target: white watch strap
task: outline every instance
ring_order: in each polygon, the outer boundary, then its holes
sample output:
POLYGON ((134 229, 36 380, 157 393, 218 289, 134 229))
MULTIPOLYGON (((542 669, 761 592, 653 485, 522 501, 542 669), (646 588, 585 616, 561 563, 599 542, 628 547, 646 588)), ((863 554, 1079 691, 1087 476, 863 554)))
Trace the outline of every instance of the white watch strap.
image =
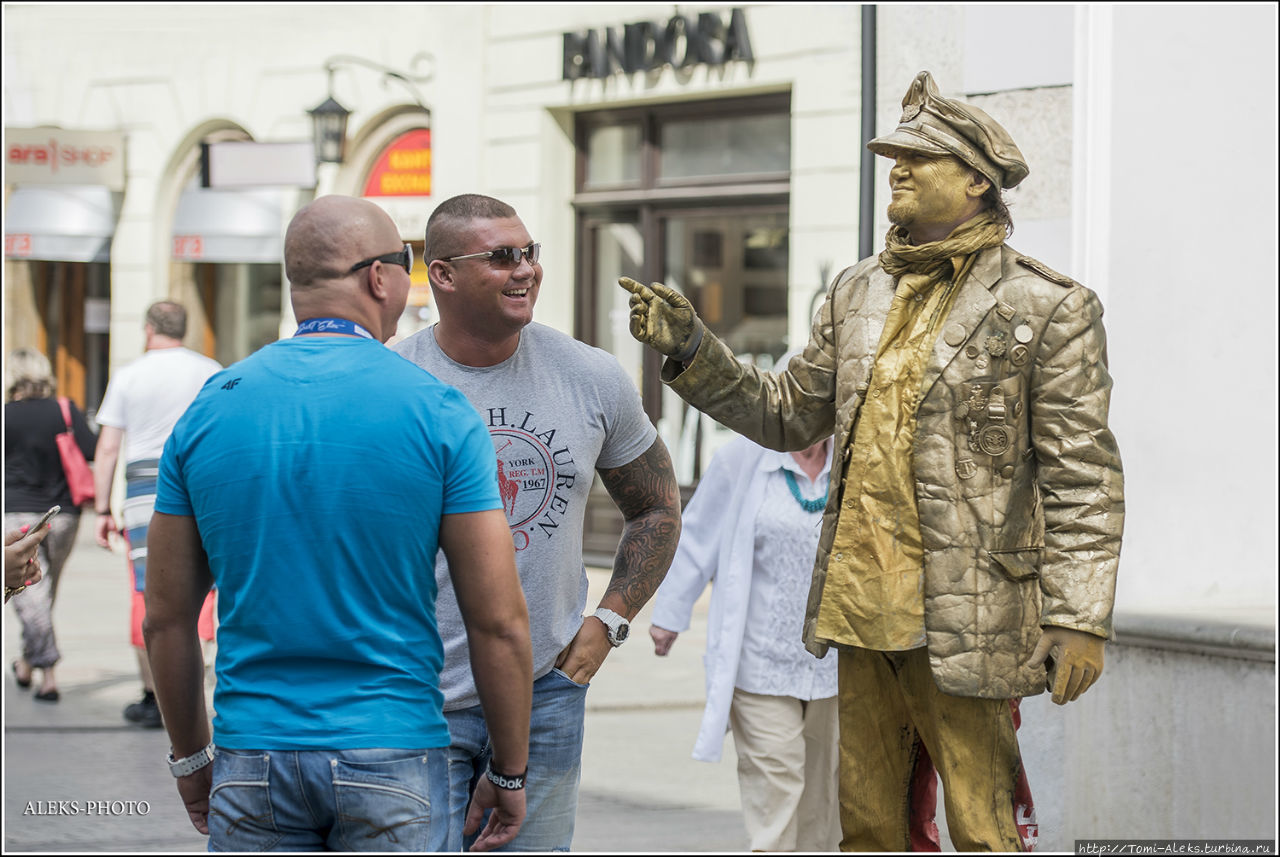
POLYGON ((624 642, 629 634, 629 622, 621 615, 607 608, 602 607, 597 609, 593 615, 604 623, 608 630, 609 641, 613 647, 618 647, 624 642))
POLYGON ((187 776, 205 767, 214 760, 214 744, 210 743, 195 754, 181 759, 175 759, 171 751, 166 758, 171 772, 175 778, 187 776))

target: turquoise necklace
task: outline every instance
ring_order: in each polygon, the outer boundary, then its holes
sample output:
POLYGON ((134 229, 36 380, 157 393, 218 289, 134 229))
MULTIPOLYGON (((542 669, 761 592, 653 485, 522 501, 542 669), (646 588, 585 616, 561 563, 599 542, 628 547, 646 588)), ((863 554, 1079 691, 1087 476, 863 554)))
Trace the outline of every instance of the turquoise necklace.
POLYGON ((783 473, 789 488, 794 498, 806 512, 813 513, 823 510, 826 504, 826 497, 822 496, 809 500, 804 499, 801 494, 798 484, 792 472, 784 468, 783 473))

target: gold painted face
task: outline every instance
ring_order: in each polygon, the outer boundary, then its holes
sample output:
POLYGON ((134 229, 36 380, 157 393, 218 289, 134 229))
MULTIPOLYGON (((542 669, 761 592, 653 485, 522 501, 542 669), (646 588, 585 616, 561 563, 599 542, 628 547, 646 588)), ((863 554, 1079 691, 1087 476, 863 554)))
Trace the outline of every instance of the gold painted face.
POLYGON ((929 157, 909 151, 899 151, 889 175, 892 195, 887 214, 890 221, 906 229, 916 243, 944 239, 957 226, 981 211, 981 196, 991 184, 961 161, 952 157, 929 157))

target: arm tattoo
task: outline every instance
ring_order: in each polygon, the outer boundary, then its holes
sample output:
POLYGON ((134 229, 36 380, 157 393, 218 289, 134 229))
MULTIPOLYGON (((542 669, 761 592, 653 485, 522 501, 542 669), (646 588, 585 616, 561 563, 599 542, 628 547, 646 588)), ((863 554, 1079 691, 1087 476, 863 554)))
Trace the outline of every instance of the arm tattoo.
POLYGON ((609 494, 622 513, 625 523, 615 558, 613 574, 606 591, 619 593, 633 617, 653 595, 665 576, 676 551, 681 525, 681 511, 679 489, 670 458, 661 438, 657 438, 647 451, 629 463, 617 468, 599 470, 602 481, 609 494))

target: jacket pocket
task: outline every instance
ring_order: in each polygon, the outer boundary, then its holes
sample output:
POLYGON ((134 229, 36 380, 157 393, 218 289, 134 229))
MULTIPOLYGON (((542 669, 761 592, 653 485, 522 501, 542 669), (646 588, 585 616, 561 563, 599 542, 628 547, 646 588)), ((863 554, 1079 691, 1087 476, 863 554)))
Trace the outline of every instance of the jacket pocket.
POLYGON ((995 565, 1001 569, 1007 578, 1013 581, 1022 581, 1039 578, 1042 552, 1042 548, 1021 548, 1009 550, 993 550, 988 552, 995 565))

